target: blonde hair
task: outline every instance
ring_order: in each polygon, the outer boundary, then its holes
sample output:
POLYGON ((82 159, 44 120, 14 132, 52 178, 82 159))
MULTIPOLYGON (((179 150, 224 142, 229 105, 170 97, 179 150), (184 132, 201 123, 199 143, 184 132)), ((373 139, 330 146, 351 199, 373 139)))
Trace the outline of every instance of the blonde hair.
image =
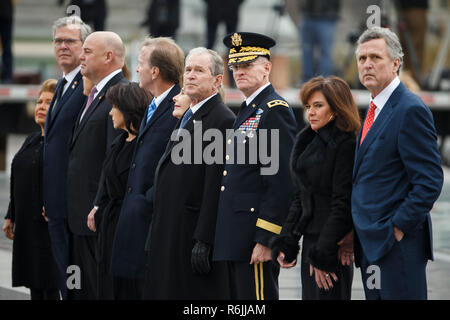
POLYGON ((42 84, 39 91, 38 97, 40 97, 43 92, 49 92, 54 93, 55 89, 56 89, 57 81, 56 79, 47 79, 49 80, 45 80, 42 84))

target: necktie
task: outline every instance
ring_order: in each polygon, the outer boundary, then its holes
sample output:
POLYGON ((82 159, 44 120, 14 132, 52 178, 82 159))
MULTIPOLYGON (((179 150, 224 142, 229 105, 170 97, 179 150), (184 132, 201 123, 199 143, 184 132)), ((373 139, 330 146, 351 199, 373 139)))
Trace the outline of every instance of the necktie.
POLYGON ((94 99, 94 97, 97 92, 97 88, 94 86, 91 90, 91 91, 88 97, 88 100, 81 116, 80 121, 81 123, 81 120, 84 116, 88 109, 92 103, 94 99))
POLYGON ((156 109, 156 105, 155 100, 154 98, 148 108, 146 123, 147 125, 148 123, 156 109))
POLYGON ((376 105, 372 102, 371 101, 370 105, 364 124, 360 142, 360 146, 371 127, 374 121, 376 105))
POLYGON ((59 107, 61 98, 63 94, 65 84, 67 83, 67 80, 64 78, 63 77, 56 93, 55 103, 54 104, 51 111, 51 119, 53 120, 57 112, 57 110, 59 107))
POLYGON ((193 113, 191 108, 190 107, 184 115, 182 119, 182 121, 178 131, 178 135, 180 134, 180 130, 184 127, 188 120, 192 117, 193 113))

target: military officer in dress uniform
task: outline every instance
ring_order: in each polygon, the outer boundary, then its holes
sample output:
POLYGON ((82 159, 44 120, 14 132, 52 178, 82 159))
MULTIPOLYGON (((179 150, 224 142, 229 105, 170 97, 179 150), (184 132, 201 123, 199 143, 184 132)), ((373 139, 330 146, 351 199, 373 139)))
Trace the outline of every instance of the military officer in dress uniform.
POLYGON ((225 37, 223 43, 230 48, 228 64, 232 70, 236 85, 246 98, 241 107, 233 126, 234 133, 227 136, 226 161, 223 173, 216 228, 215 245, 213 256, 214 261, 228 261, 230 284, 233 299, 248 299, 253 300, 278 299, 278 284, 279 266, 276 261, 271 261, 271 255, 268 246, 269 239, 280 232, 288 210, 293 191, 289 169, 289 158, 297 130, 297 126, 292 109, 286 101, 276 93, 269 81, 269 77, 272 66, 270 59, 270 48, 275 45, 275 41, 267 36, 253 33, 234 33, 225 37), (267 161, 268 154, 271 159, 267 161))

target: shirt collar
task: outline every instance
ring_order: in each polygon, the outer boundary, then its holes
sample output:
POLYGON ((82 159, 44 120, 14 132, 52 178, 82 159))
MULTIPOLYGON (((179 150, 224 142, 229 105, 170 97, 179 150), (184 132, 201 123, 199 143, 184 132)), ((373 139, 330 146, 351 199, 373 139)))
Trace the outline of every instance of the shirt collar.
POLYGON ((66 80, 67 81, 67 85, 69 85, 73 80, 81 69, 81 65, 80 65, 68 73, 67 74, 63 74, 63 76, 66 80))
POLYGON ((164 100, 175 85, 172 86, 160 95, 159 96, 154 98, 155 103, 156 107, 158 107, 160 103, 164 100))
POLYGON ((216 93, 199 102, 195 105, 194 106, 190 106, 190 108, 194 115, 208 100, 209 100, 217 94, 219 93, 216 93))
POLYGON ((117 69, 109 74, 100 81, 96 86, 97 92, 94 97, 95 98, 108 82, 116 75, 122 71, 121 69, 117 69))
POLYGON ((375 98, 371 97, 370 101, 374 103, 376 105, 377 109, 381 111, 381 110, 384 106, 390 97, 391 95, 400 83, 400 79, 396 76, 387 87, 382 90, 375 98))
POLYGON ((249 97, 245 100, 247 105, 248 106, 257 96, 260 93, 267 87, 271 84, 269 81, 268 83, 264 85, 258 89, 249 97))

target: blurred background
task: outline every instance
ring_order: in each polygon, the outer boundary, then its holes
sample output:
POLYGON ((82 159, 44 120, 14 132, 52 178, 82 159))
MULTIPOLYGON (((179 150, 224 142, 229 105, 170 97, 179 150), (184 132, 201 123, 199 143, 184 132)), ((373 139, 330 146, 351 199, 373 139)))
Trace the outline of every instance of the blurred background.
MULTIPOLYGON (((366 27, 367 20, 376 22, 374 14, 379 13, 378 24, 391 27, 400 36, 405 54, 405 63, 401 78, 410 89, 418 93, 433 112, 440 139, 445 164, 449 165, 448 142, 445 138, 450 132, 450 14, 450 0, 226 0, 2 0, 0 4, 1 71, 0 96, 0 171, 8 170, 7 153, 7 142, 9 134, 26 134, 36 129, 32 115, 38 84, 49 78, 59 78, 62 72, 56 68, 53 52, 51 27, 55 20, 63 15, 78 14, 96 30, 110 30, 120 34, 127 47, 127 63, 132 71, 132 79, 137 81, 135 70, 139 43, 147 34, 172 36, 186 53, 193 47, 202 46, 214 49, 226 57, 227 51, 221 40, 228 32, 241 31, 257 32, 272 36, 278 44, 272 51, 273 70, 270 81, 295 108, 300 128, 304 125, 298 94, 301 84, 313 76, 333 74, 343 77, 354 90, 355 98, 363 114, 368 104, 369 96, 359 83, 354 53, 356 40, 366 27), (372 5, 379 7, 379 12, 367 10, 372 5), (74 3, 80 10, 71 8, 74 3)), ((242 96, 234 88, 229 73, 225 75, 226 102, 233 108, 241 104, 242 96)))

